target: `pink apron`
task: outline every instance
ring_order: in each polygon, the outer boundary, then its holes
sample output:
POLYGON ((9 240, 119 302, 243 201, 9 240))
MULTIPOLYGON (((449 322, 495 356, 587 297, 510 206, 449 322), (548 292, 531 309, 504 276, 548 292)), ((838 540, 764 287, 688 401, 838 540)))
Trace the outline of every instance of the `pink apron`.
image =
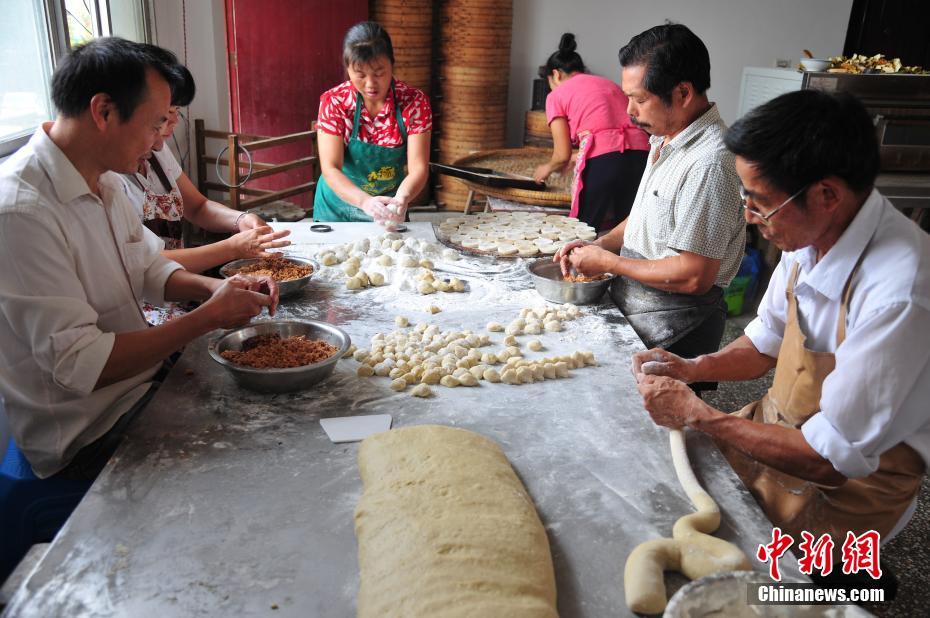
POLYGON ((582 176, 589 154, 595 150, 595 140, 607 140, 615 142, 615 147, 609 152, 624 152, 628 146, 625 133, 627 129, 634 128, 632 124, 626 123, 618 128, 603 129, 593 132, 585 132, 579 133, 579 148, 573 173, 572 188, 572 197, 570 213, 570 217, 578 217, 580 206, 579 198, 583 185, 582 176))

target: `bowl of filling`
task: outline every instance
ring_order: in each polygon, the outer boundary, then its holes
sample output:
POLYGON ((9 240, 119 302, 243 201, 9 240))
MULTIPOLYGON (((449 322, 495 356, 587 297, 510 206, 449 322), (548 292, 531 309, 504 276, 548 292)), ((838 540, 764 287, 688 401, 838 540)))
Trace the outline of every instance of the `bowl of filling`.
POLYGON ((279 294, 282 298, 300 291, 308 284, 314 273, 319 270, 319 266, 315 261, 305 258, 277 254, 269 258, 251 258, 236 260, 228 263, 221 267, 219 272, 222 277, 228 278, 237 274, 250 275, 269 275, 278 283, 279 294))
POLYGON ((327 378, 334 370, 337 362, 350 348, 351 340, 346 332, 328 323, 309 320, 270 320, 256 322, 227 332, 210 343, 208 351, 212 358, 229 372, 240 386, 250 390, 272 393, 283 393, 306 389, 327 378))
POLYGON ((593 276, 587 276, 576 274, 567 277, 563 276, 558 262, 553 262, 550 257, 530 262, 526 267, 538 293, 546 300, 557 303, 589 304, 599 302, 615 275, 609 273, 593 276))

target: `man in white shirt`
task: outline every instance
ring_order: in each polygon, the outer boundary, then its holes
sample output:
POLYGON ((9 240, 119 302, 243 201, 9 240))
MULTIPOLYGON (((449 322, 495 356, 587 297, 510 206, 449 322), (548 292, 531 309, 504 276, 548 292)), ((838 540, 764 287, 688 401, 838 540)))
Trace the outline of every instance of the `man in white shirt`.
MULTIPOLYGON (((633 37, 620 51, 623 92, 630 98, 628 111, 632 121, 652 135, 649 159, 629 217, 594 243, 571 242, 555 255, 566 275, 571 266, 586 276, 609 272, 619 275, 612 284, 609 294, 647 347, 663 347, 687 358, 718 350, 726 318, 723 290, 737 274, 745 245, 745 225, 739 209, 738 182, 731 153, 723 145, 725 126, 714 104, 706 97, 710 82, 710 60, 705 44, 690 30, 681 24, 664 24, 633 37)), ((710 384, 694 385, 696 390, 714 387, 710 384)))
POLYGON ((87 454, 106 462, 99 444, 142 399, 165 358, 194 339, 214 329, 245 324, 266 306, 272 314, 277 306, 277 289, 271 278, 239 278, 223 281, 191 274, 159 254, 163 244, 141 224, 118 173, 132 173, 151 149, 169 110, 172 67, 149 46, 106 37, 77 48, 56 69, 51 90, 59 117, 39 128, 29 142, 0 167, 0 309, 0 389, 15 442, 41 479, 63 471, 75 459, 82 468, 68 478, 79 477, 87 470, 87 454), (138 305, 142 298, 155 304, 170 300, 205 300, 200 308, 160 326, 148 328, 138 305))
POLYGON ((784 251, 755 318, 740 338, 718 352, 687 360, 659 349, 635 355, 633 366, 646 407, 656 423, 673 428, 688 427, 712 435, 774 524, 801 542, 801 532, 830 535, 838 552, 850 532, 857 536, 875 530, 887 540, 910 519, 930 451, 930 238, 873 188, 879 165, 878 147, 871 119, 858 100, 812 91, 788 93, 754 110, 734 124, 725 138, 741 180, 746 220, 784 251), (774 385, 763 399, 729 416, 694 397, 684 383, 700 380, 741 380, 757 378, 775 367, 774 385))

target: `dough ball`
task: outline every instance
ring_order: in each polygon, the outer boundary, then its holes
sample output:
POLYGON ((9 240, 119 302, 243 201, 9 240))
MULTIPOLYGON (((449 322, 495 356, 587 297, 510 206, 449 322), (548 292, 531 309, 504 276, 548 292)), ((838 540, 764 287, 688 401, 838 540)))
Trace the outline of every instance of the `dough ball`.
POLYGON ((419 261, 415 257, 408 255, 403 255, 400 260, 400 266, 406 268, 414 268, 419 265, 419 261))
POLYGON ((458 378, 461 386, 469 387, 473 387, 478 385, 478 379, 470 372, 467 371, 458 378))
POLYGON ((486 325, 486 329, 490 332, 501 332, 504 330, 504 326, 498 322, 490 322, 486 325))
POLYGON ((557 332, 562 330, 562 325, 560 321, 556 320, 550 320, 544 323, 544 327, 546 331, 557 332))
POLYGON ((543 349, 543 343, 537 339, 533 339, 528 342, 527 346, 530 350, 535 351, 539 351, 543 349))
POLYGON ((332 266, 338 263, 335 254, 331 253, 325 253, 321 258, 321 263, 325 266, 332 266))
POLYGON ((524 334, 538 335, 542 333, 543 327, 540 322, 535 320, 528 323, 524 330, 524 334))
POLYGON ((379 272, 373 271, 366 271, 365 273, 369 281, 372 286, 382 286, 385 282, 385 278, 383 274, 379 272))
POLYGON ((400 378, 393 379, 390 384, 390 388, 395 391, 401 392, 407 388, 407 383, 405 379, 398 377, 400 378))
POLYGON ((519 382, 525 384, 534 382, 534 372, 528 367, 519 367, 516 371, 516 377, 519 382))
POLYGON ((424 384, 438 384, 442 376, 442 372, 437 368, 425 371, 420 381, 424 384))
POLYGON ((394 322, 397 327, 402 328, 409 326, 409 321, 406 317, 402 316, 396 316, 394 322))
POLYGON ((430 269, 434 268, 434 264, 431 260, 427 259, 423 259, 419 262, 419 266, 424 267, 422 268, 430 269))
POLYGON ((357 372, 358 377, 368 377, 373 376, 374 372, 373 368, 369 365, 362 364, 358 367, 357 372))
POLYGON ((351 262, 347 262, 343 264, 342 270, 348 277, 352 277, 356 275, 359 270, 358 265, 351 262))
POLYGON ((421 281, 417 286, 417 291, 421 294, 427 295, 435 292, 436 290, 433 285, 433 284, 428 281, 421 281))
POLYGON ((359 362, 364 361, 370 354, 369 350, 362 349, 358 349, 353 354, 353 359, 359 362))
POLYGON ((412 396, 423 398, 428 398, 433 396, 433 392, 429 385, 425 383, 421 383, 413 388, 411 392, 412 396))
POLYGON ((450 286, 454 292, 465 292, 465 283, 457 278, 453 277, 450 281, 450 286))
POLYGON ((506 384, 516 385, 520 383, 517 377, 517 371, 514 369, 507 369, 502 372, 500 376, 500 381, 506 384))
POLYGON ((390 255, 382 254, 377 260, 378 264, 388 267, 393 265, 393 260, 390 255))
POLYGON ((391 243, 391 249, 396 252, 401 250, 400 249, 404 246, 403 244, 403 240, 393 240, 391 243))
POLYGON ((494 383, 498 383, 501 381, 501 377, 499 373, 495 368, 489 368, 484 371, 483 375, 483 379, 489 382, 494 383))
POLYGON ((361 278, 354 276, 347 279, 346 284, 346 288, 350 290, 357 290, 363 287, 361 278))
POLYGON ((503 345, 508 347, 513 346, 517 346, 520 344, 517 340, 515 335, 507 335, 503 341, 503 345))
POLYGON ((440 385, 447 387, 456 387, 460 385, 460 381, 456 378, 451 375, 447 375, 442 377, 440 381, 440 385))

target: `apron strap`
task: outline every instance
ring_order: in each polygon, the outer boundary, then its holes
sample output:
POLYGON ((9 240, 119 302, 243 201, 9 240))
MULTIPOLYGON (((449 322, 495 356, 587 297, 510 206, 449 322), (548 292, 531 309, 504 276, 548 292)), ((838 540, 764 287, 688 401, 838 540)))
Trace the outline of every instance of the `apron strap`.
POLYGON ((852 271, 844 287, 842 302, 840 308, 837 326, 837 332, 836 343, 837 347, 845 341, 846 333, 846 323, 848 312, 849 301, 851 296, 852 282, 860 267, 865 253, 864 249, 852 271))
POLYGON ((361 93, 357 92, 356 104, 356 108, 354 116, 353 124, 353 128, 350 139, 357 139, 359 128, 361 112, 361 109, 364 103, 361 93))
POLYGON ((154 153, 149 159, 148 162, 164 187, 166 193, 170 193, 173 188, 165 172, 154 153))

